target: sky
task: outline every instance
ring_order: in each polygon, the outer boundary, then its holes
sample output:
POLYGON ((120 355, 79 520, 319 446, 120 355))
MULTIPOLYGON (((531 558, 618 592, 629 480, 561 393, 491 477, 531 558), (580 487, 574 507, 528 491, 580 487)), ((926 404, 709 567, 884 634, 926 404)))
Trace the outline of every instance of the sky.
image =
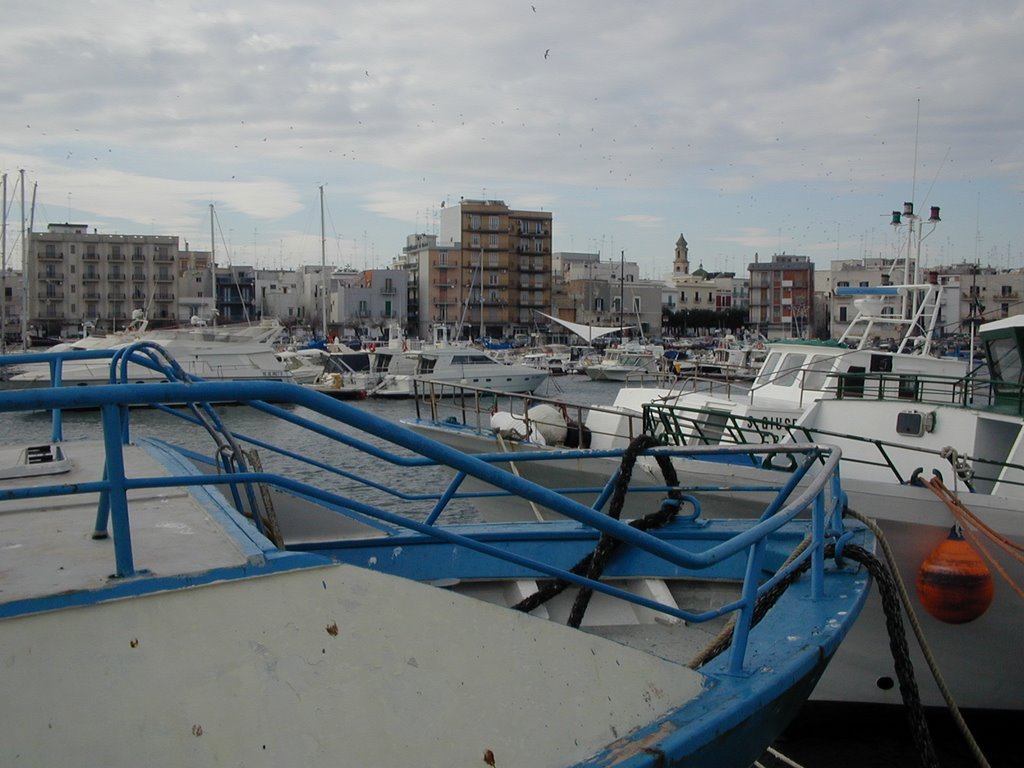
POLYGON ((175 235, 196 251, 214 248, 218 263, 288 268, 321 262, 360 269, 388 266, 413 233, 439 233, 441 207, 463 198, 502 200, 515 209, 552 211, 554 251, 600 252, 602 260, 637 262, 642 276, 660 279, 670 272, 676 239, 686 237, 692 267, 745 274, 748 263, 779 253, 807 255, 826 270, 833 259, 893 258, 908 249, 907 228, 893 229, 890 214, 912 200, 919 214, 940 205, 942 223, 922 229, 921 258, 925 266, 972 262, 1004 268, 1024 266, 1024 1, 835 3, 660 0, 630 3, 603 0, 350 3, 343 0, 226 3, 43 0, 7 5, 0 29, 0 171, 8 175, 7 265, 20 268, 22 215, 38 230, 57 222, 84 223, 102 233, 175 235))

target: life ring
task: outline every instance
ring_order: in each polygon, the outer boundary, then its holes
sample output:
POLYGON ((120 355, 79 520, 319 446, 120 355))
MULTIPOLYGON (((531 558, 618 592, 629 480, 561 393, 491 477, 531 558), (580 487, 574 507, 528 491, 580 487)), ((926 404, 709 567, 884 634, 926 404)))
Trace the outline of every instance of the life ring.
POLYGON ((375 342, 371 342, 369 348, 371 352, 375 352, 376 350, 376 344, 375 342))

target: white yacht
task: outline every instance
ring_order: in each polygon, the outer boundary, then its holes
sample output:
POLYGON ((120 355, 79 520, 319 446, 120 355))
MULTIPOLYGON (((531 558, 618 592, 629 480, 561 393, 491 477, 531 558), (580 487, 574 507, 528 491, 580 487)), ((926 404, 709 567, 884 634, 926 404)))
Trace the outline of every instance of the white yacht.
MULTIPOLYGON (((228 380, 293 381, 292 374, 277 356, 274 344, 285 328, 275 321, 264 321, 256 324, 212 327, 198 322, 189 327, 128 332, 105 338, 113 343, 90 345, 89 349, 96 351, 122 348, 137 342, 154 342, 172 354, 187 374, 211 381, 228 380)), ((61 384, 65 386, 79 386, 108 383, 110 379, 110 359, 104 358, 66 361, 60 369, 61 384)), ((50 386, 51 378, 50 365, 46 361, 25 364, 20 372, 10 377, 7 388, 28 388, 50 386)), ((125 379, 135 383, 159 382, 166 379, 159 371, 130 363, 125 379)))

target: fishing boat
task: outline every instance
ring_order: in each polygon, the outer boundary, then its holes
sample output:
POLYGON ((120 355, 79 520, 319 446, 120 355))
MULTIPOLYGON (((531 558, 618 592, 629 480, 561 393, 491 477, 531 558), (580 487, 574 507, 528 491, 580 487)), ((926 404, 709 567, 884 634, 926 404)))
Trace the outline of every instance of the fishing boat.
MULTIPOLYGON (((0 627, 7 695, 0 707, 0 764, 172 765, 223 762, 260 766, 301 761, 310 766, 358 765, 749 766, 774 739, 803 702, 861 610, 871 579, 853 557, 874 547, 870 532, 842 518, 838 452, 804 445, 807 467, 824 464, 810 485, 778 494, 758 520, 706 520, 697 496, 663 489, 651 496, 655 516, 627 522, 307 388, 275 382, 166 382, 0 392, 0 413, 52 408, 54 433, 43 444, 10 442, 2 449, 0 627), (562 515, 558 522, 445 522, 451 503, 489 504, 459 489, 463 477, 473 477, 562 515), (136 432, 132 415, 144 404, 195 425, 208 448, 136 432), (258 436, 239 434, 215 408, 229 393, 268 420, 258 436), (69 409, 96 415, 98 437, 64 441, 60 416, 69 409), (295 448, 302 432, 337 443, 334 462, 305 461, 295 448), (379 481, 385 465, 400 468, 394 488, 379 481), (439 483, 441 466, 457 478, 439 483), (322 476, 292 471, 293 462, 322 476)), ((148 345, 131 362, 161 368, 166 379, 180 370, 148 345)), ((637 446, 637 454, 668 457, 691 449, 637 446)))
MULTIPOLYGON (((850 508, 876 519, 889 542, 904 582, 915 585, 935 552, 946 550, 952 527, 966 536, 971 569, 1002 583, 984 612, 954 621, 924 596, 914 602, 931 655, 959 706, 972 709, 1024 710, 1024 672, 1016 662, 1024 626, 1020 578, 1024 527, 1024 391, 1019 360, 1024 359, 1024 317, 1013 317, 980 326, 979 335, 986 352, 987 367, 973 371, 966 362, 929 355, 939 287, 926 284, 852 290, 866 299, 842 344, 799 342, 773 344, 751 388, 696 387, 700 382, 690 381, 671 387, 622 387, 611 407, 582 409, 532 400, 480 420, 471 414, 448 426, 426 413, 418 428, 465 451, 512 454, 521 475, 557 487, 590 487, 609 467, 602 454, 646 432, 665 444, 751 446, 819 442, 841 447, 844 483, 850 508), (899 302, 917 293, 916 316, 903 321, 907 331, 892 351, 871 347, 865 328, 898 319, 879 298, 899 302), (557 452, 565 441, 586 440, 590 458, 552 465, 520 456, 557 452)), ((813 695, 822 700, 898 704, 900 697, 891 660, 872 651, 887 633, 880 605, 874 599, 813 695)), ((754 455, 733 455, 729 461, 688 458, 674 461, 681 476, 711 485, 782 482, 795 463, 776 457, 766 463, 754 455)), ((929 679, 922 683, 922 697, 928 706, 946 706, 943 686, 929 679)), ((658 484, 657 469, 648 463, 633 473, 635 483, 658 484)), ((915 648, 914 667, 927 669, 927 654, 915 648)), ((506 510, 510 519, 525 512, 506 510)))

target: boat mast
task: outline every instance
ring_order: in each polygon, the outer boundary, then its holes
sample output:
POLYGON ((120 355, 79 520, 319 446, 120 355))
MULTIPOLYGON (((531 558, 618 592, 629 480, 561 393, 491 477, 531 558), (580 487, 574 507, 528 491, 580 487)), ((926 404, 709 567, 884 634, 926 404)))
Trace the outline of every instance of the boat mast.
POLYGON ((3 201, 2 220, 0 224, 0 253, 2 253, 2 261, 0 275, 0 354, 6 353, 6 322, 7 318, 6 295, 7 263, 7 173, 3 173, 2 178, 3 201))
POLYGON ((212 304, 210 318, 213 326, 216 326, 216 319, 218 312, 216 306, 216 274, 215 251, 214 207, 214 203, 209 204, 210 212, 210 233, 211 241, 210 262, 211 292, 212 304))
MULTIPOLYGON (((25 207, 25 170, 20 168, 19 173, 20 177, 21 225, 22 251, 22 342, 24 350, 29 349, 28 316, 28 246, 26 232, 25 207)), ((34 199, 35 189, 32 194, 34 199)))
POLYGON ((326 267, 326 246, 324 208, 324 185, 320 185, 319 189, 320 195, 321 244, 321 268, 322 288, 322 318, 323 332, 325 343, 328 339, 328 322, 327 295, 328 283, 326 267))
POLYGON ((622 250, 620 256, 620 301, 619 324, 620 344, 625 341, 623 334, 624 292, 624 250, 622 250))

